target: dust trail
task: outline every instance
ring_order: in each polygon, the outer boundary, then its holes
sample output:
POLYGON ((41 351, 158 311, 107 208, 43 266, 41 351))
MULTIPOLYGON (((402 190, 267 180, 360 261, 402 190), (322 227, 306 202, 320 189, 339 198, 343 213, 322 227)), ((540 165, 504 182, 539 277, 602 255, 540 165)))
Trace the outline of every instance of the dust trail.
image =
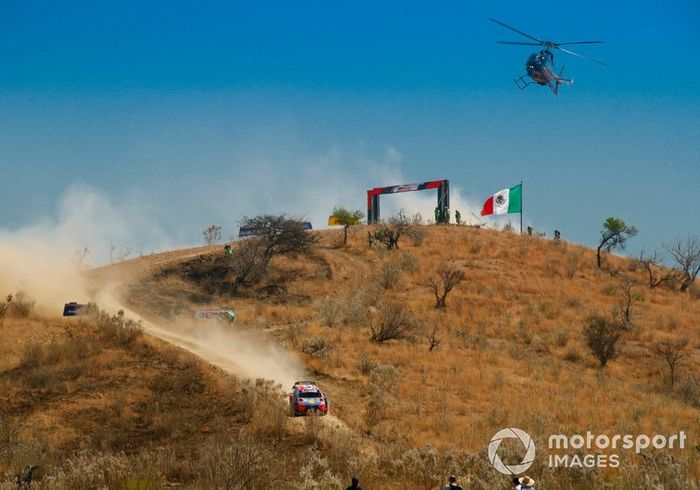
POLYGON ((196 325, 179 322, 160 326, 144 320, 144 328, 148 333, 187 350, 230 373, 254 379, 258 378, 271 379, 287 390, 294 382, 305 377, 305 371, 300 361, 287 351, 279 348, 268 339, 254 332, 242 331, 233 326, 221 326, 217 324, 200 324, 196 325))
POLYGON ((147 333, 186 350, 229 373, 254 379, 259 378, 270 379, 282 385, 284 389, 290 388, 296 380, 305 379, 306 371, 302 362, 292 353, 278 346, 263 334, 257 332, 243 330, 235 324, 225 325, 212 321, 178 320, 170 322, 163 320, 157 322, 144 318, 136 312, 123 306, 114 293, 118 286, 113 284, 105 287, 98 296, 98 304, 107 311, 114 312, 122 309, 129 318, 141 320, 147 333))
MULTIPOLYGON (((233 375, 255 379, 259 378, 270 379, 282 385, 283 390, 289 390, 295 381, 309 379, 309 375, 302 362, 292 353, 276 345, 264 334, 242 330, 234 325, 225 325, 209 322, 199 323, 194 320, 188 321, 179 320, 174 322, 158 323, 145 319, 134 311, 122 306, 121 302, 115 299, 114 291, 119 288, 114 284, 105 287, 98 296, 99 305, 108 311, 115 312, 122 309, 129 318, 141 320, 145 331, 151 335, 186 350, 191 353, 233 375)), ((343 421, 332 413, 323 418, 325 425, 335 430, 353 432, 343 421)), ((367 448, 367 453, 376 455, 372 449, 367 448)), ((296 422, 301 425, 301 419, 296 422)))

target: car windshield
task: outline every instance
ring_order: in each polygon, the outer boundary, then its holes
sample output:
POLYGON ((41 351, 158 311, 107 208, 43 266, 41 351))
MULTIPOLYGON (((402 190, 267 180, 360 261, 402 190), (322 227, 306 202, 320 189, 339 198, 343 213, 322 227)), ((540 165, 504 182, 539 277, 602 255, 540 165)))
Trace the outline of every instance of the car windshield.
POLYGON ((297 394, 301 398, 317 398, 321 396, 320 392, 314 392, 302 391, 297 394))

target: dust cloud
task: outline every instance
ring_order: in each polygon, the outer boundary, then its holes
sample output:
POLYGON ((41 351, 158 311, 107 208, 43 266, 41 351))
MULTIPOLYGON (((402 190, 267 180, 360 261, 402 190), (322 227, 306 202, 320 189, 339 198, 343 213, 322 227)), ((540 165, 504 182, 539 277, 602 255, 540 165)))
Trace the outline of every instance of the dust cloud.
POLYGON ((286 389, 291 387, 295 381, 305 379, 306 371, 302 362, 292 353, 279 346, 263 333, 246 329, 236 324, 223 324, 215 321, 179 319, 173 321, 145 318, 138 313, 123 306, 116 293, 118 285, 112 284, 101 291, 97 299, 100 307, 113 313, 122 309, 127 317, 141 321, 144 329, 147 333, 190 352, 231 374, 253 379, 262 378, 272 380, 282 385, 286 389))
POLYGON ((173 323, 142 318, 137 312, 129 311, 117 297, 118 285, 107 285, 91 295, 88 283, 83 274, 89 263, 105 263, 109 261, 110 244, 128 244, 147 243, 154 247, 168 248, 168 243, 158 228, 130 203, 115 205, 102 193, 88 186, 78 185, 67 190, 57 207, 57 216, 16 230, 0 230, 0 297, 22 290, 36 303, 37 314, 48 317, 61 316, 64 303, 71 301, 82 303, 95 300, 100 307, 111 313, 124 310, 129 317, 142 320, 145 331, 189 351, 228 372, 246 377, 271 379, 287 388, 303 376, 304 370, 301 362, 292 355, 261 335, 238 328, 224 327, 217 324, 199 324, 193 320, 173 323))
POLYGON ((162 325, 158 325, 144 320, 144 329, 151 334, 189 351, 209 362, 232 374, 255 379, 259 378, 270 379, 282 385, 283 389, 290 389, 294 382, 305 378, 305 370, 300 360, 291 353, 278 346, 270 339, 261 334, 251 331, 241 330, 235 326, 224 326, 210 322, 199 324, 179 321, 162 325))

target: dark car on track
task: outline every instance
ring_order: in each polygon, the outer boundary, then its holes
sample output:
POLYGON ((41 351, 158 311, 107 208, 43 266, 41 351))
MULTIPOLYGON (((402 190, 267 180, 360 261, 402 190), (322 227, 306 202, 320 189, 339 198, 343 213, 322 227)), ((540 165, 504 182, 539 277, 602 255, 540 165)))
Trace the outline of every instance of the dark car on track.
POLYGON ((294 415, 306 415, 311 412, 321 415, 325 415, 328 413, 329 405, 327 397, 321 391, 316 383, 309 381, 297 381, 292 388, 292 392, 290 395, 290 409, 294 415))

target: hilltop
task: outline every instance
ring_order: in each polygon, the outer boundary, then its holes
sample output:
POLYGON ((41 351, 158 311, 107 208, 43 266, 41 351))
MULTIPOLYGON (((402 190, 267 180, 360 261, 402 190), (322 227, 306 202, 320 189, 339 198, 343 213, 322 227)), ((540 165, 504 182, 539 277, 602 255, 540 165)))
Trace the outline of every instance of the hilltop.
MULTIPOLYGON (((135 460, 140 463, 132 478, 161 486, 170 481, 200 487, 226 485, 217 476, 214 460, 262 462, 302 488, 336 488, 357 473, 366 488, 435 488, 453 471, 475 488, 507 488, 509 479, 493 470, 484 451, 492 435, 502 428, 518 427, 530 433, 538 448, 545 448, 549 433, 635 434, 686 434, 692 445, 681 452, 657 451, 649 456, 624 453, 620 469, 549 469, 541 458, 528 471, 542 488, 597 488, 610 481, 618 488, 641 488, 656 480, 666 488, 690 488, 700 477, 697 439, 700 402, 698 324, 700 301, 697 285, 685 294, 665 286, 650 289, 630 258, 606 256, 606 271, 596 268, 595 250, 564 242, 461 226, 423 226, 420 233, 402 238, 397 251, 367 245, 365 228, 358 228, 343 247, 334 231, 322 232, 309 254, 274 258, 263 281, 229 295, 230 265, 220 246, 160 253, 89 271, 87 276, 95 292, 110 284, 110 296, 103 306, 124 309, 127 316, 142 320, 144 333, 133 333, 123 318, 70 320, 36 317, 7 319, 3 327, 1 382, 6 417, 17 430, 2 447, 11 457, 3 471, 15 471, 32 461, 40 461, 47 478, 65 464, 55 454, 66 453, 82 458, 94 453, 115 458, 114 481, 120 481, 135 460), (631 323, 622 332, 618 355, 602 370, 584 343, 583 329, 592 314, 612 319, 631 297, 631 323), (295 419, 282 416, 290 380, 311 375, 330 396, 332 417, 295 419), (654 352, 659 341, 689 339, 690 359, 680 367, 673 388, 667 380, 668 368, 654 352), (409 339, 375 342, 370 333, 393 308, 409 316, 409 339), (426 281, 444 266, 464 274, 464 280, 447 296, 445 308, 439 308, 426 281), (224 305, 236 307, 238 319, 233 325, 196 324, 192 318, 197 309, 224 305), (8 444, 11 439, 32 449, 23 452, 8 444)), ((260 478, 261 467, 251 463, 246 470, 260 478)), ((508 456, 517 460, 523 451, 512 445, 508 456)))

